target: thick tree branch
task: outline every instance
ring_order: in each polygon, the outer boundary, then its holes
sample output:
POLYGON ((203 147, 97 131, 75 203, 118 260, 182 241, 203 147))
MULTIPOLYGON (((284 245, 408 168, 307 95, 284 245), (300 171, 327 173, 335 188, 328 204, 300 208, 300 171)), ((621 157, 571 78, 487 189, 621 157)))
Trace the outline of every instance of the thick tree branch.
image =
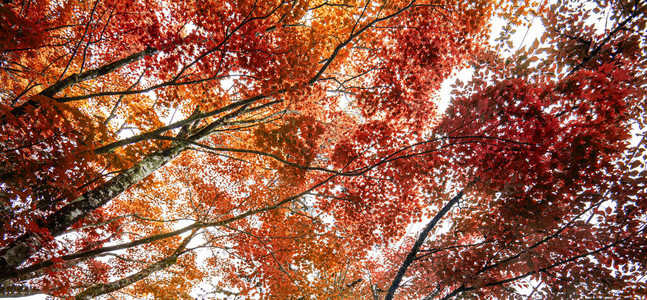
MULTIPOLYGON (((432 219, 425 227, 418 237, 412 248, 407 255, 404 261, 401 265, 388 290, 387 294, 384 299, 387 300, 393 300, 398 287, 408 268, 415 260, 421 247, 425 241, 428 235, 441 219, 450 211, 453 206, 457 204, 464 194, 464 189, 457 193, 432 219)), ((467 187, 471 186, 477 180, 473 180, 467 187)))
MULTIPOLYGON (((94 69, 78 74, 74 74, 70 75, 64 79, 59 81, 40 92, 39 94, 51 98, 59 92, 77 83, 93 79, 110 73, 120 68, 157 52, 156 48, 148 47, 147 48, 139 52, 130 55, 126 57, 98 68, 94 69)), ((16 116, 24 115, 28 106, 33 106, 38 107, 39 105, 37 101, 30 100, 11 110, 11 113, 16 116)), ((54 99, 57 100, 64 101, 59 99, 54 99)))
POLYGON ((195 233, 195 231, 188 235, 170 256, 151 265, 136 273, 121 279, 105 284, 98 284, 91 287, 76 295, 75 300, 84 300, 89 299, 121 289, 145 278, 151 274, 161 270, 163 270, 176 263, 177 260, 193 237, 195 233))
POLYGON ((89 70, 80 74, 73 74, 45 89, 39 94, 52 98, 59 92, 73 84, 93 79, 110 73, 120 68, 157 52, 156 48, 148 47, 146 49, 111 63, 95 69, 89 70))
POLYGON ((19 285, 15 285, 0 285, 0 297, 5 298, 15 298, 26 297, 34 295, 43 294, 40 290, 32 288, 27 286, 19 285))
MULTIPOLYGON (((153 139, 158 136, 159 136, 165 132, 193 123, 193 122, 217 115, 243 106, 247 106, 267 97, 268 96, 262 95, 252 97, 245 100, 235 102, 215 110, 208 112, 197 114, 180 121, 175 122, 166 126, 161 127, 151 131, 114 142, 104 146, 94 149, 95 154, 104 154, 113 151, 117 148, 143 141, 153 139)), ((220 120, 223 122, 228 120, 221 118, 220 120)))
POLYGON ((24 268, 5 273, 0 273, 0 282, 11 279, 23 276, 51 266, 56 265, 55 261, 69 261, 77 259, 84 259, 91 258, 104 253, 127 249, 176 236, 194 230, 211 227, 220 227, 262 212, 270 211, 281 207, 286 204, 302 197, 332 180, 336 176, 330 176, 302 192, 282 200, 272 205, 256 209, 252 209, 238 215, 222 220, 211 222, 197 222, 179 229, 170 232, 154 235, 134 241, 122 244, 104 247, 63 256, 38 263, 32 265, 24 268))

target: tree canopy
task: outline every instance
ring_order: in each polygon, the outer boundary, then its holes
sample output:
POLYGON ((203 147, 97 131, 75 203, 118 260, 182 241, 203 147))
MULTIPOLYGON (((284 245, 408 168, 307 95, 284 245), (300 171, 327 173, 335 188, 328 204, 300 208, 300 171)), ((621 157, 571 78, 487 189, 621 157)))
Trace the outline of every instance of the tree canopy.
POLYGON ((210 1, 147 0, 39 1, 24 0, 0 3, 0 169, 0 296, 42 294, 71 299, 345 299, 448 299, 463 297, 483 299, 548 298, 613 299, 647 295, 647 217, 645 129, 647 5, 637 0, 570 2, 436 0, 210 1), (456 82, 448 109, 438 109, 440 84, 464 67, 475 71, 470 82, 456 82), (518 47, 511 42, 511 32, 532 22, 540 19, 546 30, 540 38, 518 47), (509 23, 493 45, 488 42, 493 17, 509 23))

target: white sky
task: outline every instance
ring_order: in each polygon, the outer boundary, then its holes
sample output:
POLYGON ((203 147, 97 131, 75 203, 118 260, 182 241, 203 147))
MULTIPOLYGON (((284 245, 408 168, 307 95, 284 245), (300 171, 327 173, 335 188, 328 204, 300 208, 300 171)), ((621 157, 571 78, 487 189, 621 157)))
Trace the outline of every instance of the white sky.
MULTIPOLYGON (((531 45, 535 39, 539 39, 544 31, 544 27, 538 18, 534 20, 529 28, 517 28, 517 32, 512 35, 511 40, 513 42, 515 50, 521 47, 531 45)), ((444 81, 439 92, 440 101, 439 106, 439 111, 444 111, 447 107, 451 98, 450 94, 452 90, 451 86, 458 79, 464 82, 469 82, 474 71, 470 68, 466 68, 461 70, 457 70, 453 76, 444 81)), ((492 45, 496 44, 495 40, 498 36, 504 26, 507 24, 504 19, 498 18, 493 18, 491 22, 490 33, 490 37, 489 41, 492 45)))

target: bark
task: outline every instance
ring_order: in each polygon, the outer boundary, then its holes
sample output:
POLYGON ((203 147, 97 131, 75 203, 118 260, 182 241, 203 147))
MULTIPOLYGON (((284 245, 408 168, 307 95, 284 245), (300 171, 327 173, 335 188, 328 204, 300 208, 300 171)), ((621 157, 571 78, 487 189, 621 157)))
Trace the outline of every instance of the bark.
MULTIPOLYGON (((139 60, 147 56, 154 54, 157 50, 151 47, 147 47, 146 49, 123 58, 103 66, 78 74, 73 74, 59 81, 40 92, 39 94, 51 98, 59 92, 73 85, 73 84, 96 78, 110 73, 122 67, 139 60)), ((38 102, 30 100, 11 110, 11 113, 16 116, 21 116, 26 112, 26 108, 30 106, 38 106, 38 102)))
POLYGON ((17 298, 30 296, 42 293, 40 291, 27 286, 19 285, 0 285, 0 297, 5 298, 17 298))
MULTIPOLYGON (((336 176, 331 176, 300 193, 284 199, 270 206, 250 210, 244 213, 222 220, 206 223, 195 223, 186 227, 169 232, 154 235, 127 243, 109 246, 76 253, 59 257, 62 261, 71 261, 77 259, 84 259, 93 257, 108 252, 126 249, 150 243, 156 241, 176 236, 194 230, 194 231, 202 228, 223 226, 259 213, 276 209, 289 202, 302 197, 317 188, 332 180, 336 176)), ((13 275, 3 274, 0 277, 0 281, 16 278, 25 275, 42 270, 44 268, 51 267, 57 263, 51 259, 46 261, 40 262, 21 269, 15 270, 13 275)))
POLYGON ((182 253, 193 236, 193 233, 185 238, 172 255, 145 268, 136 273, 122 279, 105 284, 98 284, 91 287, 76 295, 75 300, 84 300, 89 299, 112 292, 116 291, 139 281, 147 277, 153 273, 165 269, 174 264, 182 253))
MULTIPOLYGON (((46 218, 44 226, 52 236, 57 236, 96 209, 104 205, 119 195, 131 186, 148 176, 175 157, 188 147, 191 143, 179 142, 165 150, 157 152, 148 156, 134 166, 111 179, 99 187, 85 193, 46 218)), ((41 247, 41 238, 38 234, 31 232, 23 235, 0 251, 0 282, 19 276, 17 268, 41 247)), ((213 128, 218 127, 223 123, 244 113, 251 101, 236 110, 214 121, 189 138, 193 141, 198 141, 208 136, 213 128)), ((248 99, 255 102, 256 97, 248 99)))
MULTIPOLYGON (((99 187, 83 194, 46 218, 45 227, 53 237, 58 235, 94 210, 100 207, 116 197, 130 187, 151 174, 176 156, 187 147, 186 144, 178 144, 168 149, 152 154, 145 158, 134 166, 111 179, 99 187)), ((26 233, 3 249, 0 253, 0 272, 3 278, 15 276, 15 269, 33 254, 41 245, 41 238, 35 233, 26 233)))
MULTIPOLYGON (((137 246, 151 243, 155 241, 161 240, 180 235, 189 231, 201 228, 208 227, 208 226, 202 223, 195 223, 180 229, 165 233, 153 235, 142 239, 122 244, 103 247, 86 251, 79 252, 68 255, 60 256, 60 259, 67 262, 78 259, 84 259, 91 258, 104 253, 109 252, 132 248, 137 246)), ((0 276, 0 281, 14 278, 33 273, 41 270, 45 268, 53 266, 57 264, 52 258, 29 266, 21 269, 17 269, 13 277, 8 277, 0 276)))
POLYGON ((154 54, 157 50, 151 47, 147 47, 147 48, 139 52, 130 55, 126 57, 108 64, 101 67, 78 74, 73 74, 58 82, 42 91, 40 94, 48 97, 52 97, 56 94, 64 89, 69 87, 76 83, 96 78, 110 73, 124 66, 150 55, 154 54))
POLYGON ((414 245, 406 257, 399 269, 388 290, 388 292, 384 299, 387 300, 392 300, 398 287, 408 268, 414 261, 421 247, 425 241, 428 235, 435 226, 451 209, 463 196, 463 191, 461 191, 449 201, 434 217, 425 227, 417 239, 414 245))
MULTIPOLYGON (((111 143, 107 145, 95 149, 95 154, 102 154, 111 152, 120 147, 146 140, 152 139, 168 131, 188 125, 196 121, 211 117, 236 108, 243 107, 243 108, 267 97, 263 95, 252 97, 245 100, 236 102, 209 112, 196 114, 183 120, 179 121, 173 123, 145 133, 111 143)), ((212 124, 220 125, 225 121, 234 116, 228 115, 212 124)))

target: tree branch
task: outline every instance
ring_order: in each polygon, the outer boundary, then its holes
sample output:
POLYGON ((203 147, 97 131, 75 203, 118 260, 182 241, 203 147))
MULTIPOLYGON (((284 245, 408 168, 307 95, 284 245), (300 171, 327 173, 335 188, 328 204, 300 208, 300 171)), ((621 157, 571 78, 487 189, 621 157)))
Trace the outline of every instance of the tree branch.
MULTIPOLYGON (((428 235, 441 219, 443 217, 448 213, 455 204, 457 204, 462 197, 465 189, 463 189, 448 202, 434 217, 425 227, 418 237, 412 248, 407 255, 404 261, 401 265, 388 290, 387 294, 384 299, 387 300, 392 300, 394 297, 397 289, 408 268, 414 261, 421 247, 425 241, 428 235)), ((479 180, 477 178, 469 183, 465 188, 468 188, 479 180)))

